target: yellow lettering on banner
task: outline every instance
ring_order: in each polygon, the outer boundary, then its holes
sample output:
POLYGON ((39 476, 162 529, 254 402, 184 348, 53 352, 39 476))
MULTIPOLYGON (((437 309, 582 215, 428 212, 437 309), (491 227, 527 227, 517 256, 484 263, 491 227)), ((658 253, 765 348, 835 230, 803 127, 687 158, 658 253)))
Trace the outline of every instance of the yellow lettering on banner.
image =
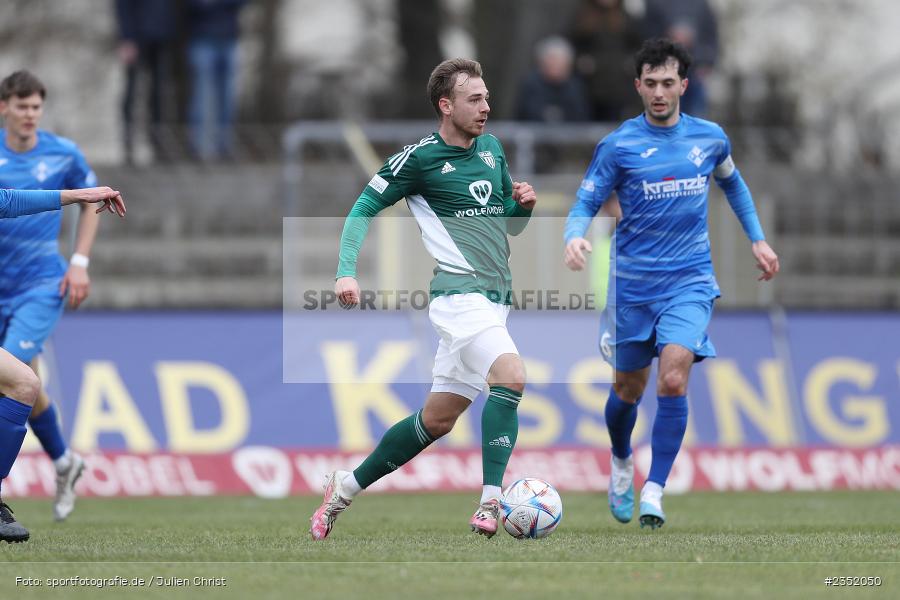
POLYGON ((878 396, 845 396, 841 402, 842 414, 845 420, 854 419, 862 422, 856 425, 847 422, 833 413, 829 403, 830 391, 835 384, 841 382, 849 382, 856 385, 862 391, 868 390, 872 385, 877 375, 876 367, 869 363, 851 358, 837 357, 822 361, 808 375, 804 388, 804 402, 811 422, 823 437, 837 444, 849 446, 868 446, 883 442, 888 437, 889 427, 885 400, 878 396))
POLYGON ((727 446, 738 446, 745 443, 745 433, 741 424, 740 415, 747 417, 767 438, 770 445, 785 446, 797 442, 789 399, 784 379, 783 366, 778 360, 769 359, 761 360, 758 369, 763 391, 761 397, 741 373, 735 360, 717 359, 708 365, 706 371, 721 444, 727 446))
POLYGON ((353 342, 326 342, 322 344, 322 355, 333 399, 339 438, 340 448, 347 450, 363 450, 371 448, 375 443, 368 422, 368 413, 374 413, 386 426, 390 426, 409 415, 411 411, 388 387, 415 353, 416 343, 407 341, 391 341, 380 344, 377 352, 362 372, 358 369, 357 349, 353 342))
POLYGON ((558 441, 563 429, 563 421, 562 416, 558 408, 550 398, 534 391, 532 386, 549 383, 552 377, 552 366, 546 362, 523 358, 526 371, 528 384, 518 409, 520 417, 520 426, 516 443, 518 447, 534 447, 550 445, 558 441), (534 426, 521 426, 521 416, 534 417, 538 423, 534 426))
POLYGON ((212 453, 233 450, 244 441, 250 426, 250 414, 246 397, 241 385, 231 373, 218 365, 206 362, 159 362, 155 367, 163 412, 168 434, 169 450, 176 452, 195 452, 212 453), (219 406, 221 417, 219 424, 213 428, 201 430, 195 429, 189 393, 190 387, 203 387, 212 391, 219 406))
POLYGON ((158 449, 154 439, 117 371, 115 364, 109 361, 87 361, 85 365, 77 412, 75 418, 72 439, 73 447, 83 450, 95 450, 98 446, 98 436, 104 432, 122 435, 129 450, 135 452, 149 452, 158 449))

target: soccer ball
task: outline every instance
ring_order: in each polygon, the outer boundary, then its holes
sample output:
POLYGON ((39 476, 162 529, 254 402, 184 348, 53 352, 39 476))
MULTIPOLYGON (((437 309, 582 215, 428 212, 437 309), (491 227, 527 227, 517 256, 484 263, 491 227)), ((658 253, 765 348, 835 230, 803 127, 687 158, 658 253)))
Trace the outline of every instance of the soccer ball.
POLYGON ((504 527, 509 534, 518 539, 529 538, 535 539, 547 536, 557 528, 561 521, 563 510, 561 498, 555 488, 544 480, 533 478, 524 478, 513 483, 504 491, 500 500, 500 516, 504 527))

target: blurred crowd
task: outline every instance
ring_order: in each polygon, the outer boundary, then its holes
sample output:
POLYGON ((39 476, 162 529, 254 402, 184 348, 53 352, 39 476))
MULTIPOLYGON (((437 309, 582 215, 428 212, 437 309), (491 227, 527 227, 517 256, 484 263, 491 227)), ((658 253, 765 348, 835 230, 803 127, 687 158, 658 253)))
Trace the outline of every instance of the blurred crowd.
MULTIPOLYGON (((162 137, 173 135, 164 123, 181 122, 187 123, 187 145, 193 158, 206 162, 233 158, 241 11, 249 3, 245 0, 115 0, 119 58, 125 71, 121 106, 124 161, 135 163, 135 138, 146 138, 157 162, 165 162, 170 144, 162 137), (146 123, 146 132, 138 130, 140 120, 146 123)), ((532 68, 510 92, 516 91, 514 99, 495 113, 500 117, 536 122, 619 121, 639 113, 641 107, 633 86, 633 55, 646 37, 669 36, 688 46, 696 60, 682 110, 696 116, 705 116, 707 107, 705 79, 715 65, 718 51, 717 23, 708 0, 576 0, 569 3, 565 22, 558 30, 533 44, 532 68)), ((404 100, 382 116, 397 118, 424 118, 419 89, 431 66, 450 54, 466 51, 485 61, 474 39, 468 48, 458 43, 467 26, 462 4, 436 0, 396 0, 397 35, 405 58, 400 76, 404 100), (456 37, 447 33, 450 23, 458 29, 456 37)), ((325 97, 359 95, 351 85, 329 91, 327 76, 321 94, 325 97)), ((468 10, 473 20, 483 8, 472 3, 468 10)))
POLYGON ((165 130, 159 126, 165 120, 170 122, 182 114, 186 116, 190 131, 190 147, 194 157, 200 160, 229 159, 232 155, 232 126, 234 121, 237 85, 237 53, 239 33, 239 15, 247 0, 116 0, 115 5, 119 39, 118 54, 125 71, 125 87, 122 100, 123 142, 126 163, 133 164, 135 152, 135 121, 138 81, 142 74, 146 75, 145 93, 148 136, 157 160, 165 160, 166 144, 159 138, 165 130), (180 64, 188 65, 190 88, 186 104, 177 115, 167 114, 171 105, 166 99, 173 89, 173 71, 180 64))
POLYGON ((715 16, 707 0, 645 0, 641 3, 627 3, 623 0, 582 0, 568 29, 538 42, 534 49, 534 68, 520 84, 516 119, 543 122, 620 121, 638 114, 641 108, 633 83, 635 75, 633 57, 644 39, 662 36, 672 38, 687 47, 695 60, 689 79, 688 89, 682 101, 682 111, 703 118, 707 112, 706 80, 715 64, 718 52, 718 30, 715 16))

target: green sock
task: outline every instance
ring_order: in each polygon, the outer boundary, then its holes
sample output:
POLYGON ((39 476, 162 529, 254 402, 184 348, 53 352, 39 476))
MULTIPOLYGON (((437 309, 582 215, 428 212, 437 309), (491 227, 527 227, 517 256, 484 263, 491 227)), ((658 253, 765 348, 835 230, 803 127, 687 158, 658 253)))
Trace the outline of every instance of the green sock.
POLYGON ((375 449, 353 473, 360 486, 364 489, 379 479, 399 468, 418 454, 435 440, 425 427, 422 418, 421 410, 392 426, 384 435, 375 449))
POLYGON ((483 485, 502 486, 503 476, 516 441, 518 430, 517 408, 522 396, 522 393, 500 386, 492 386, 482 413, 482 447, 483 469, 483 485))

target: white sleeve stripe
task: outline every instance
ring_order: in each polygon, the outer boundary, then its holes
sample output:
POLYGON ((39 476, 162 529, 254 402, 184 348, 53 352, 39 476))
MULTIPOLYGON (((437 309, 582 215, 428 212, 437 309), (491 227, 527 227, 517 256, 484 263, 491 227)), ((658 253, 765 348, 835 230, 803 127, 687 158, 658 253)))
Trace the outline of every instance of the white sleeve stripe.
POLYGON ((717 178, 726 179, 732 175, 736 169, 734 162, 730 154, 724 161, 715 168, 714 174, 717 178))
POLYGON ((403 152, 396 156, 395 159, 388 163, 392 171, 392 174, 396 176, 402 168, 407 160, 416 149, 425 145, 434 144, 438 141, 432 136, 430 136, 422 139, 419 143, 412 145, 406 147, 403 152))

